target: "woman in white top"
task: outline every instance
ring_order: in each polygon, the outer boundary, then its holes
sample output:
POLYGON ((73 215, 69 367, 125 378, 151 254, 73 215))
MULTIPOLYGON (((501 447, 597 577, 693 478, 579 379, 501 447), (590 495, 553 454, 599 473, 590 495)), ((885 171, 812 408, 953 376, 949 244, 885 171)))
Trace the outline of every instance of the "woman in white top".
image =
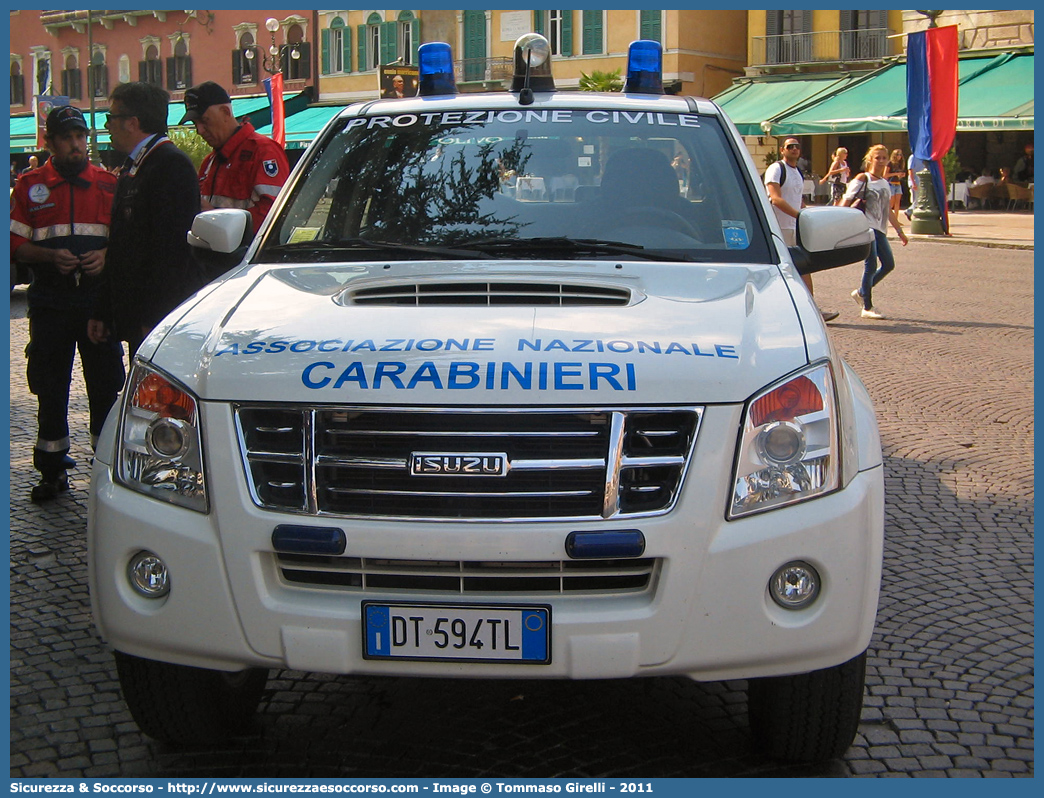
POLYGON ((845 187, 849 180, 850 170, 846 160, 848 153, 847 148, 839 147, 835 152, 829 170, 820 180, 821 185, 830 181, 832 194, 831 199, 831 205, 840 205, 844 193, 845 187))
POLYGON ((871 319, 884 319, 884 315, 874 308, 872 300, 872 289, 896 266, 887 236, 887 224, 891 224, 897 232, 903 246, 907 245, 908 239, 891 204, 891 190, 885 174, 889 161, 888 149, 882 145, 874 145, 867 152, 863 162, 869 165, 867 172, 858 174, 848 185, 842 204, 850 206, 861 200, 861 208, 874 235, 870 252, 865 261, 861 286, 852 292, 852 298, 862 306, 861 317, 871 319))

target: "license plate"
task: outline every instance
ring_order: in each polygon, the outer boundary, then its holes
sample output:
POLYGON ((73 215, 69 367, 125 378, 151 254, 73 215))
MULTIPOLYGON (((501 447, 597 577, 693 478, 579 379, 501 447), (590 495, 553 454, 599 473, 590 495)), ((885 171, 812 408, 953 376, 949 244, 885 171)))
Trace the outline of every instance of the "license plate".
POLYGON ((437 660, 547 664, 551 662, 550 639, 550 606, 407 604, 386 604, 363 602, 364 659, 383 659, 437 660))

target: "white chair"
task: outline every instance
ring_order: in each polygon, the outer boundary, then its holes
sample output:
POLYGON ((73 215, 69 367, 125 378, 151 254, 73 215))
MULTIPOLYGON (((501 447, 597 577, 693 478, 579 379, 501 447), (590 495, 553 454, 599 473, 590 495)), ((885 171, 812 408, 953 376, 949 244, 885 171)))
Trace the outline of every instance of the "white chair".
POLYGON ((575 191, 579 184, 578 178, 572 174, 566 174, 566 175, 551 177, 548 181, 551 193, 552 201, 557 202, 571 202, 575 201, 575 191))
POLYGON ((516 199, 520 201, 544 201, 546 196, 545 182, 543 177, 518 177, 516 185, 516 199))

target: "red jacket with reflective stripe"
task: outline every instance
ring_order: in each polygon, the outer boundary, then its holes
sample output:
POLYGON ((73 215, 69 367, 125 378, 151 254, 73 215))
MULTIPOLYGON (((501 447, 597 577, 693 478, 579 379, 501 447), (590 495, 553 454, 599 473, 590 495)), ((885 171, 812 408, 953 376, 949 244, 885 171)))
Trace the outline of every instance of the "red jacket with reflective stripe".
MULTIPOLYGON (((111 213, 117 178, 103 168, 90 164, 76 177, 85 180, 90 186, 75 186, 60 175, 49 159, 45 164, 18 178, 11 199, 11 255, 13 261, 15 251, 25 242, 52 249, 66 248, 77 255, 107 247, 111 213)), ((67 307, 71 301, 77 307, 89 302, 88 296, 98 279, 83 275, 78 281, 76 273, 62 275, 53 264, 33 263, 34 279, 29 291, 29 301, 33 306, 67 307)))
POLYGON ((223 146, 207 155, 199 170, 200 191, 202 199, 217 208, 240 208, 250 211, 255 233, 271 208, 274 198, 288 177, 289 171, 288 161, 282 148, 274 140, 257 133, 250 122, 244 122, 223 146))

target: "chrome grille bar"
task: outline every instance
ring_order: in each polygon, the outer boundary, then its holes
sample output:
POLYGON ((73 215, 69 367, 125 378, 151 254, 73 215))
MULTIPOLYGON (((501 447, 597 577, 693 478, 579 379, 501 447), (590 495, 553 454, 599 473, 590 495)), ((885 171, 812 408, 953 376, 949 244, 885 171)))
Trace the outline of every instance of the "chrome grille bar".
POLYGON ((677 498, 698 430, 703 408, 546 409, 542 408, 439 408, 403 409, 342 406, 284 406, 240 404, 234 407, 241 452, 253 501, 260 507, 287 513, 362 518, 391 518, 462 521, 477 520, 604 519, 659 514, 669 511, 677 498), (501 468, 461 469, 460 462, 493 457, 504 463, 501 468), (413 473, 421 457, 435 461, 435 472, 413 473))

